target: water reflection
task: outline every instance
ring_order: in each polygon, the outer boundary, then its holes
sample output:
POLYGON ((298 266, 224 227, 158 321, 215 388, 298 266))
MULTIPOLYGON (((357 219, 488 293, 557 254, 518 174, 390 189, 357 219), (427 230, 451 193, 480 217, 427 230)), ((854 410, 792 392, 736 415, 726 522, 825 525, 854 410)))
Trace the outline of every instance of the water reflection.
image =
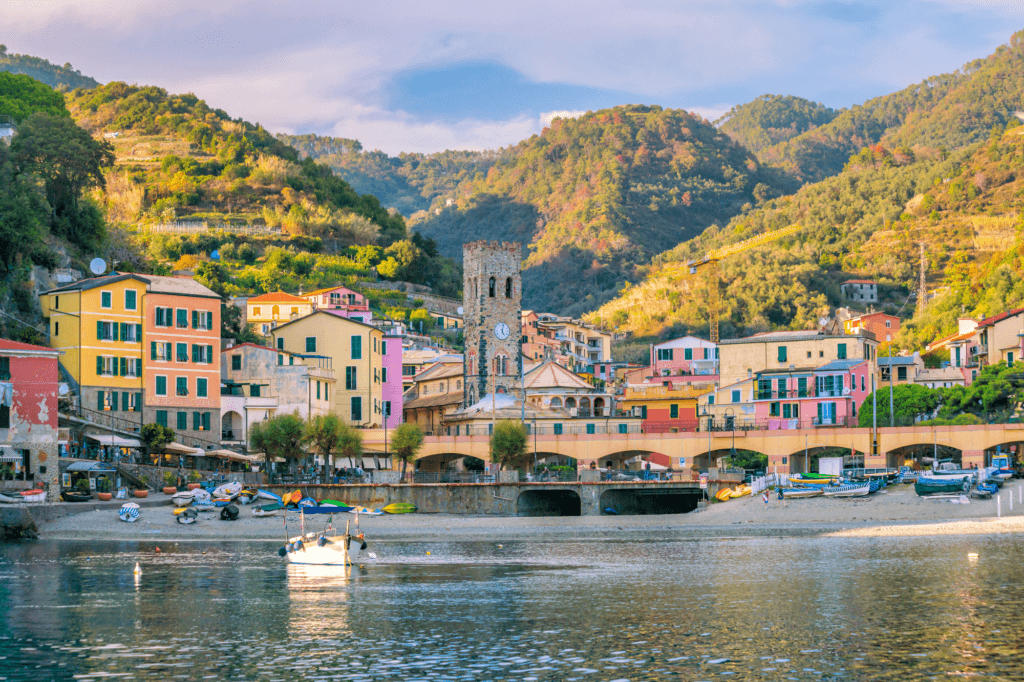
POLYGON ((503 680, 921 679, 980 674, 1005 679, 1024 677, 1017 634, 1024 622, 1017 586, 1024 577, 1018 537, 971 538, 650 540, 635 542, 377 543, 378 561, 348 568, 288 565, 277 556, 273 543, 216 543, 167 546, 155 555, 152 543, 39 542, 3 546, 0 551, 0 674, 8 680, 91 679, 114 675, 143 679, 210 679, 503 680), (132 575, 137 560, 142 576, 132 575))

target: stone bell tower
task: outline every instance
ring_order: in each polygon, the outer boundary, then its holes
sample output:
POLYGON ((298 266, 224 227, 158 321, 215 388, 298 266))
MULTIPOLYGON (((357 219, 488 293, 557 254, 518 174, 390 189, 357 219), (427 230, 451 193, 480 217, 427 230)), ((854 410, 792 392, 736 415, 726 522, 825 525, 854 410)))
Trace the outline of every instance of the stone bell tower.
POLYGON ((521 316, 522 305, 521 244, 517 242, 495 242, 483 240, 464 244, 463 259, 464 278, 463 289, 463 307, 465 348, 464 361, 464 407, 472 405, 496 388, 498 394, 509 392, 522 375, 521 341, 522 337, 521 316))

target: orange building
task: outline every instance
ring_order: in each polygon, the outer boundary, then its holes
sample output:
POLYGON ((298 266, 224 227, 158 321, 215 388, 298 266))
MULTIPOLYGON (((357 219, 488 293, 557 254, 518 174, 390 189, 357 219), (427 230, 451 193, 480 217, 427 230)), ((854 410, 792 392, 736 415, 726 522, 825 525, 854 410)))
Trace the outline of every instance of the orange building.
POLYGON ((254 326, 258 334, 269 335, 273 329, 288 322, 311 314, 314 310, 314 303, 306 298, 279 291, 260 295, 249 299, 246 303, 246 321, 254 326))

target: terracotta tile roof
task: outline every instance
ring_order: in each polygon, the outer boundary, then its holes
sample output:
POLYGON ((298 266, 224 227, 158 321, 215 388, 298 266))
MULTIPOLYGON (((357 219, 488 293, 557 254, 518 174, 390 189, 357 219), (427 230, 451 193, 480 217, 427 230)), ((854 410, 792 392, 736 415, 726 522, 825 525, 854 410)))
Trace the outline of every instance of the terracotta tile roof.
POLYGON ((868 280, 853 279, 842 282, 842 284, 868 284, 875 285, 876 281, 868 280))
POLYGON ((5 339, 0 339, 0 351, 26 351, 47 353, 56 355, 60 352, 51 348, 5 339))
POLYGON ((303 295, 303 297, 318 296, 322 294, 342 290, 348 291, 354 294, 361 295, 354 290, 342 285, 338 285, 333 287, 323 288, 311 291, 303 295))
POLYGON ((247 300, 249 304, 258 303, 280 302, 291 303, 300 303, 307 304, 310 302, 303 297, 298 296, 279 291, 260 295, 247 300))
POLYGON ((559 364, 549 360, 525 375, 526 388, 577 388, 594 390, 593 386, 577 375, 559 364))
POLYGON ((66 291, 85 291, 129 279, 134 279, 146 285, 147 292, 183 295, 214 298, 220 298, 220 296, 205 286, 187 277, 176 277, 149 275, 143 275, 132 273, 113 273, 105 276, 84 279, 44 293, 58 293, 66 291))
POLYGON ((997 314, 978 322, 978 329, 989 326, 1006 319, 1020 314, 1024 311, 1024 307, 997 314))
POLYGON ((448 405, 457 405, 461 403, 463 394, 460 391, 441 394, 431 395, 403 401, 403 409, 410 409, 448 405))

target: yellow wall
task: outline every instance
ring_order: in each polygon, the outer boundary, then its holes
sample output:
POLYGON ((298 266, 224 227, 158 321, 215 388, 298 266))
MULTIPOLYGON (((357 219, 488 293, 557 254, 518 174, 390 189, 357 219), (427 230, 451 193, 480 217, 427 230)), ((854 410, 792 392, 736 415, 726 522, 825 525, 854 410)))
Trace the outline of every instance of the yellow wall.
POLYGON ((50 346, 65 353, 59 359, 60 363, 77 382, 81 383, 80 321, 79 310, 80 293, 76 291, 62 294, 58 296, 44 294, 40 299, 43 318, 49 318, 50 346))
POLYGON ((870 359, 874 368, 876 342, 857 336, 831 336, 827 337, 813 337, 807 340, 752 340, 742 343, 724 343, 719 345, 721 374, 720 385, 725 386, 747 379, 749 375, 767 369, 785 369, 792 365, 798 368, 818 367, 838 359, 838 348, 840 344, 846 344, 846 359, 870 359), (783 362, 778 361, 778 349, 781 345, 787 348, 787 359, 783 362))
POLYGON ((273 347, 278 348, 278 339, 283 339, 283 350, 301 355, 308 354, 306 350, 306 337, 316 337, 316 354, 331 357, 336 381, 332 397, 332 410, 349 424, 360 426, 380 425, 384 419, 379 412, 383 405, 381 372, 383 365, 382 348, 383 334, 380 330, 328 313, 320 312, 273 329, 273 347), (351 420, 351 399, 354 395, 362 398, 362 420, 356 421, 351 420), (346 389, 346 367, 356 366, 357 386, 355 390, 346 389), (362 348, 361 359, 351 358, 352 336, 360 336, 362 348))
POLYGON ((112 356, 119 358, 142 359, 141 336, 137 342, 124 342, 118 334, 118 341, 102 341, 97 339, 97 321, 142 325, 143 321, 143 299, 147 289, 144 283, 131 279, 121 281, 81 292, 80 329, 81 356, 80 363, 81 377, 79 381, 81 385, 142 390, 142 377, 97 375, 96 356, 112 356), (125 293, 134 289, 136 297, 135 311, 125 308, 125 293), (111 308, 101 308, 102 292, 111 292, 111 308))

